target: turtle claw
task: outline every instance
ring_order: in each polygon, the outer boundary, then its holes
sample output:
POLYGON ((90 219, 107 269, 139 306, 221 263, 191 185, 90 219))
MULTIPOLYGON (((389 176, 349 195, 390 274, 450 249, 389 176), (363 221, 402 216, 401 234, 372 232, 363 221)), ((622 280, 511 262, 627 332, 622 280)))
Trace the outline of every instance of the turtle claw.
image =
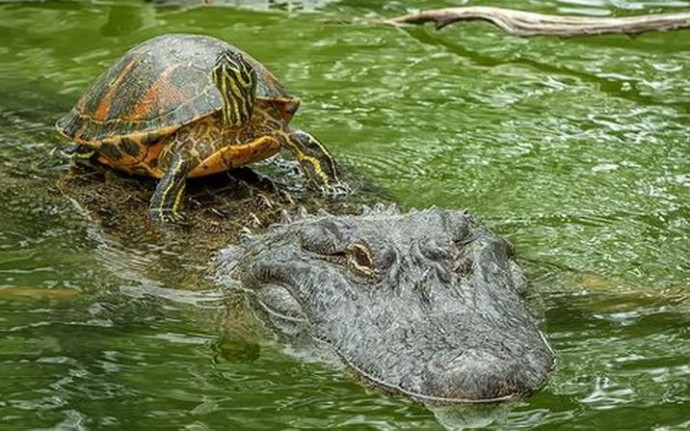
POLYGON ((320 193, 324 196, 334 198, 343 197, 349 195, 351 192, 351 188, 347 184, 338 182, 338 183, 324 185, 319 187, 320 193))
POLYGON ((180 213, 173 210, 153 209, 149 209, 149 215, 153 223, 159 225, 164 226, 168 226, 184 224, 185 220, 184 216, 180 213))

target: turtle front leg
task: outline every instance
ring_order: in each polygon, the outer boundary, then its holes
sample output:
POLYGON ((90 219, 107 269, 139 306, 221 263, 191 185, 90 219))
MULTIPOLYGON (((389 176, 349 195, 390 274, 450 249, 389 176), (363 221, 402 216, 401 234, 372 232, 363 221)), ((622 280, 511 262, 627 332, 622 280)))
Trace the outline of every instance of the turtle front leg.
POLYGON ((181 204, 186 184, 186 177, 191 168, 189 158, 179 151, 173 157, 168 169, 163 177, 158 184, 154 193, 150 201, 148 211, 151 218, 155 223, 164 224, 173 224, 182 221, 183 217, 180 211, 181 204))
POLYGON ((317 188, 326 194, 342 194, 348 191, 347 186, 340 181, 335 161, 325 146, 312 135, 301 130, 294 130, 287 134, 286 138, 283 142, 285 147, 292 153, 299 163, 309 183, 317 188))

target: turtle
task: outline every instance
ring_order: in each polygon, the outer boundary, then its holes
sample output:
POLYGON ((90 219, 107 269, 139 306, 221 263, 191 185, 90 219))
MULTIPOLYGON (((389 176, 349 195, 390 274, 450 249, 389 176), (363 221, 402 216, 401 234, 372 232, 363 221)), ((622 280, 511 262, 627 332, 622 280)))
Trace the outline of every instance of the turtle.
POLYGON ((55 123, 59 134, 76 144, 79 152, 93 157, 97 162, 132 175, 142 175, 159 180, 148 207, 149 216, 157 223, 176 223, 183 219, 180 209, 187 178, 201 177, 226 171, 271 157, 284 148, 294 155, 309 184, 323 191, 341 190, 343 186, 339 179, 335 161, 324 145, 310 133, 288 126, 300 103, 300 99, 289 93, 271 72, 258 61, 234 45, 210 36, 189 34, 167 34, 152 38, 132 48, 98 77, 70 111, 55 123))

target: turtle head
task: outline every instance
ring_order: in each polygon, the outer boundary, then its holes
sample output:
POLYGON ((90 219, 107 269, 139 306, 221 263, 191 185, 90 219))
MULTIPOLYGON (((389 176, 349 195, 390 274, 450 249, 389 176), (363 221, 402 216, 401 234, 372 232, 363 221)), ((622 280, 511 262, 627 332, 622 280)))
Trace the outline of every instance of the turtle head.
POLYGON ((218 55, 212 73, 213 80, 223 99, 223 116, 224 124, 228 127, 240 127, 250 120, 253 109, 256 85, 256 74, 250 63, 238 52, 231 50, 225 50, 218 55))

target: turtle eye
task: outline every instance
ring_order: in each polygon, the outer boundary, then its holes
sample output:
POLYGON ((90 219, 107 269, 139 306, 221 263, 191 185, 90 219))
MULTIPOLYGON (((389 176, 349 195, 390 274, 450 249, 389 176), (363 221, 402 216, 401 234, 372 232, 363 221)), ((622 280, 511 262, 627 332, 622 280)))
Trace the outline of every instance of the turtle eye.
POLYGON ((358 240, 348 246, 346 250, 348 259, 348 262, 352 268, 366 276, 372 277, 376 275, 376 270, 373 257, 369 247, 364 241, 358 240))

